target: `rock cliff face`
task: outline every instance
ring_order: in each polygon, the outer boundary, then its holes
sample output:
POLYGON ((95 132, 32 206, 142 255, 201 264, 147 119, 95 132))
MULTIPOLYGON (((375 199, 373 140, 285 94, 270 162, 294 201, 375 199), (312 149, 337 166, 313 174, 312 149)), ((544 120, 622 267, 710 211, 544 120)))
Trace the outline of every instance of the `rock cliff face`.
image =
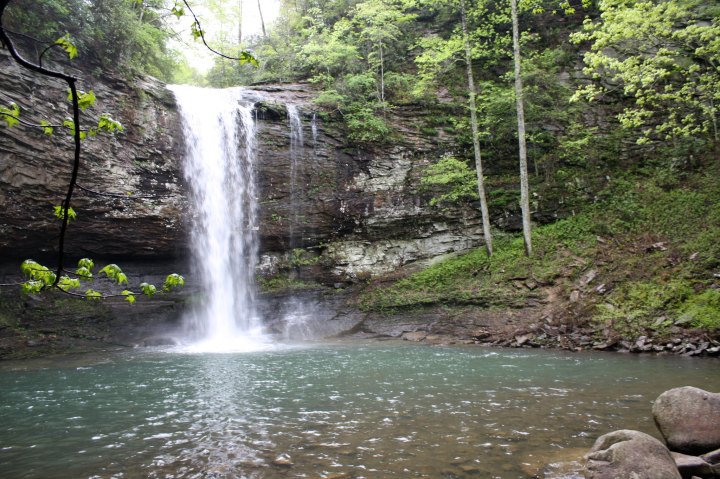
MULTIPOLYGON (((398 137, 390 144, 359 148, 349 144, 341 122, 321 112, 312 104, 313 90, 306 85, 285 85, 256 88, 264 100, 255 104, 258 123, 258 180, 261 222, 262 273, 269 276, 302 262, 308 274, 325 282, 351 280, 474 247, 483 242, 475 210, 442 210, 429 206, 429 197, 418 189, 423 168, 453 146, 450 139, 420 134, 425 112, 410 107, 388 117, 398 137), (288 105, 294 106, 301 119, 303 144, 291 143, 288 105)), ((79 214, 68 235, 68 251, 77 256, 175 259, 185 257, 189 211, 182 169, 184 147, 175 99, 163 84, 151 79, 134 80, 85 78, 80 88, 96 92, 97 105, 83 114, 84 125, 91 125, 100 112, 108 112, 124 125, 124 131, 114 136, 99 136, 84 141, 79 185, 105 196, 78 190, 73 206, 79 214)), ((52 206, 60 204, 69 178, 73 153, 70 136, 58 128, 50 138, 40 130, 19 126, 11 128, 0 127, 0 257, 13 260, 54 251, 59 224, 52 216, 52 206)), ((58 124, 70 114, 64 84, 18 68, 4 52, 0 52, 0 84, 4 93, 2 103, 13 101, 20 105, 23 119, 37 123, 44 118, 58 124)))
MULTIPOLYGON (((97 98, 96 106, 82 113, 81 128, 89 128, 101 113, 106 112, 124 125, 124 131, 116 136, 104 135, 84 140, 78 183, 81 187, 102 193, 97 195, 78 189, 72 204, 78 215, 67 234, 67 251, 79 256, 175 256, 183 230, 182 213, 184 209, 181 165, 177 153, 180 149, 179 126, 172 95, 159 83, 151 79, 130 82, 108 77, 101 82, 77 72, 83 79, 79 88, 94 91, 97 98)), ((0 256, 8 259, 42 256, 55 250, 60 222, 53 217, 53 207, 63 200, 70 177, 73 158, 72 137, 66 128, 56 128, 52 136, 45 135, 42 130, 19 125, 8 129, 4 124, 0 129, 0 256)), ((38 123, 44 120, 57 125, 71 116, 66 83, 46 78, 17 66, 3 49, 0 53, 0 84, 4 93, 0 101, 5 106, 12 100, 20 106, 22 120, 38 123)))

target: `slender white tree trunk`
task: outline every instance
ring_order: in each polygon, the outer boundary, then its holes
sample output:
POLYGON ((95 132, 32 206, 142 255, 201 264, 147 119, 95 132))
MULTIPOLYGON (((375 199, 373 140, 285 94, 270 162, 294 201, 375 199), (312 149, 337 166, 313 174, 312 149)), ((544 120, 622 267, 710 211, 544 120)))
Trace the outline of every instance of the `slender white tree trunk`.
POLYGON ((238 45, 241 45, 243 36, 242 37, 242 32, 243 10, 243 0, 238 0, 239 13, 238 24, 238 45))
POLYGON ((260 0, 257 0, 257 4, 260 18, 263 37, 267 37, 265 26, 260 0))
POLYGON ((526 255, 530 256, 532 252, 531 229, 529 199, 529 191, 527 161, 527 155, 524 112, 523 101, 523 90, 521 74, 521 62, 519 38, 519 32, 517 0, 511 0, 513 36, 513 45, 515 88, 517 117, 520 167, 521 207, 524 243, 526 255))
POLYGON ((480 199, 481 213, 485 243, 488 256, 492 256, 492 240, 488 208, 484 184, 484 179, 482 167, 482 161, 479 140, 478 125, 476 107, 476 96, 473 73, 472 72, 472 58, 467 26, 466 12, 465 7, 465 0, 460 0, 463 36, 465 49, 465 53, 471 122, 471 126, 475 159, 478 193, 480 199))

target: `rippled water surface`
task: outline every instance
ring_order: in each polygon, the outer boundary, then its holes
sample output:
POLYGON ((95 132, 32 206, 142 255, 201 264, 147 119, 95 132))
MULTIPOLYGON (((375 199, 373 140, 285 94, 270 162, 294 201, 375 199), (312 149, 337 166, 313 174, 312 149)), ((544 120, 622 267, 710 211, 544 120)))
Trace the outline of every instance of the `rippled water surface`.
POLYGON ((12 478, 351 478, 429 477, 434 478, 529 478, 548 462, 547 477, 573 477, 574 462, 601 433, 620 428, 639 429, 656 435, 650 413, 651 401, 666 389, 688 384, 720 392, 720 363, 716 360, 522 350, 490 350, 477 347, 431 347, 394 342, 314 344, 243 354, 192 354, 153 350, 48 360, 0 363, 0 477, 12 478))

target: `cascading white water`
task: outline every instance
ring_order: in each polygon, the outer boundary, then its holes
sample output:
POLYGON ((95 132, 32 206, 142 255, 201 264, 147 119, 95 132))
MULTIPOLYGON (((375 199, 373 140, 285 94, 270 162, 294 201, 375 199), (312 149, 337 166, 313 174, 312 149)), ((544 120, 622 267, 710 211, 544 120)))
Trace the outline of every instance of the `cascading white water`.
POLYGON ((302 247, 302 239, 298 238, 300 217, 299 210, 299 195, 302 190, 302 185, 299 184, 298 175, 302 176, 302 165, 304 149, 304 138, 301 118, 297 106, 288 103, 286 106, 290 125, 290 158, 291 168, 290 175, 291 213, 289 233, 289 247, 292 249, 302 247))
POLYGON ((191 349, 201 351, 237 351, 264 348, 267 344, 256 309, 254 275, 258 257, 257 206, 254 166, 256 153, 256 130, 252 107, 258 95, 239 88, 218 90, 184 86, 170 86, 177 100, 182 117, 186 146, 185 178, 190 188, 194 210, 191 242, 194 262, 194 270, 203 289, 204 297, 188 318, 189 334, 196 342, 191 349))
MULTIPOLYGON (((290 250, 303 247, 301 217, 300 213, 301 203, 301 196, 304 189, 302 182, 304 178, 304 156, 305 150, 302 120, 297 106, 292 104, 286 104, 290 129, 290 215, 288 241, 290 250)), ((287 339, 308 339, 312 336, 309 324, 311 320, 312 314, 303 302, 297 296, 290 296, 286 301, 284 307, 286 311, 283 320, 283 336, 287 339)))
POLYGON ((313 113, 311 124, 311 128, 313 144, 313 149, 315 150, 317 146, 318 136, 317 114, 313 113))

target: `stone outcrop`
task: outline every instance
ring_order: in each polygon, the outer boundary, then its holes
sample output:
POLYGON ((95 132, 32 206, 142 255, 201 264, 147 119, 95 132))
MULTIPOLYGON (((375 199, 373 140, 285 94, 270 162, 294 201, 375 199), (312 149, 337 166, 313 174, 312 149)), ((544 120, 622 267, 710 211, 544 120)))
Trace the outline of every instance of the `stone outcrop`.
MULTIPOLYGON (((183 217, 187 208, 183 201, 182 174, 176 153, 180 145, 178 118, 174 109, 174 99, 161 83, 151 78, 140 78, 130 81, 110 76, 100 81, 81 71, 71 71, 81 79, 79 88, 93 91, 97 98, 96 105, 81 114, 81 128, 86 129, 97 123, 98 115, 106 112, 123 124, 125 130, 115 135, 101 135, 84 140, 78 182, 81 187, 101 193, 96 195, 78 188, 72 204, 78 215, 67 235, 67 251, 78 256, 176 257, 179 237, 183 237, 183 217)), ((56 127, 52 136, 45 135, 42 129, 19 125, 12 128, 2 125, 0 129, 0 257, 14 260, 28 256, 38 258, 55 250, 59 226, 52 209, 64 199, 70 178, 73 159, 72 137, 66 128, 56 127)), ((13 101, 20 106, 22 119, 37 124, 44 120, 56 125, 71 116, 66 84, 18 67, 4 49, 0 51, 0 83, 3 93, 0 103, 6 105, 13 101)))
MULTIPOLYGON (((421 132, 428 113, 413 107, 387 114, 396 136, 391 144, 360 147, 348 143, 342 120, 321 112, 313 105, 314 91, 307 84, 255 87, 258 139, 257 170, 263 273, 275 275, 293 248, 304 248, 315 255, 315 267, 305 273, 323 282, 352 281, 478 246, 483 243, 476 211, 470 208, 441 209, 429 206, 429 195, 418 187, 424 167, 454 146, 452 140, 443 134, 429 135, 421 132), (296 150, 295 185, 291 180, 291 148, 287 104, 295 105, 301 116, 304 146, 296 150)), ((151 78, 129 80, 103 76, 102 81, 80 71, 81 89, 94 91, 98 103, 83 113, 82 125, 89 128, 103 111, 122 123, 125 130, 113 136, 103 135, 84 140, 79 185, 103 195, 77 190, 72 204, 78 215, 67 235, 67 251, 74 256, 177 259, 185 257, 187 232, 191 210, 187 202, 182 166, 184 150, 180 121, 173 95, 159 82, 151 78)), ((72 163, 72 138, 61 127, 48 137, 39 128, 0 127, 0 258, 11 260, 48 255, 55 250, 59 226, 51 207, 60 204, 65 194, 72 163)), ((65 84, 17 67, 5 52, 0 52, 0 83, 4 92, 3 105, 15 101, 22 108, 21 118, 38 124, 43 118, 57 124, 70 115, 65 84)))
POLYGON ((720 448, 720 394, 711 393, 698 388, 687 386, 666 391, 657 398, 652 409, 654 419, 659 429, 671 450, 689 454, 702 454, 720 448))
MULTIPOLYGON (((420 190, 420 178, 425 167, 454 145, 448 138, 424 136, 418 133, 428 113, 421 111, 390 113, 388 119, 399 136, 392 144, 359 147, 348 144, 341 120, 319 113, 312 103, 314 92, 301 84, 282 87, 267 87, 258 91, 267 99, 257 105, 259 143, 258 162, 261 222, 260 226, 261 248, 266 256, 260 263, 277 265, 284 252, 296 247, 312 248, 319 255, 318 262, 324 265, 331 278, 356 280, 373 275, 387 273, 407 264, 427 261, 446 254, 467 250, 483 242, 476 210, 459 208, 442 210, 429 205, 430 195, 420 190), (291 147, 286 104, 296 105, 302 119, 304 146, 296 151, 297 175, 294 197, 291 179, 291 147)), ((271 266, 265 273, 271 275, 278 271, 271 266)))
POLYGON ((711 479, 720 477, 720 450, 718 446, 718 436, 720 416, 719 402, 720 394, 714 394, 695 387, 682 387, 669 390, 660 395, 653 404, 653 415, 656 423, 666 441, 667 446, 645 433, 628 430, 617 431, 600 436, 586 457, 585 478, 590 479, 620 478, 643 479, 681 478, 686 479, 711 479))
POLYGON ((630 430, 621 430, 606 434, 598 438, 586 457, 585 475, 586 479, 616 479, 620 478, 635 479, 681 479, 681 476, 669 451, 660 441, 642 432, 630 430))

